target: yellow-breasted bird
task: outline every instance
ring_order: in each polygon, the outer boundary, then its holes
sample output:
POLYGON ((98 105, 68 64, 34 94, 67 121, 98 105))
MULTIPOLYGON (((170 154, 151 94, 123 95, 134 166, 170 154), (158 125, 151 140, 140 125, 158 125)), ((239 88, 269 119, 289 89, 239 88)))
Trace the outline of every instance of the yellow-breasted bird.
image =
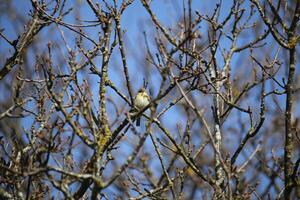
MULTIPOLYGON (((141 88, 138 92, 134 100, 134 104, 136 108, 140 110, 141 109, 142 109, 149 104, 150 100, 150 98, 147 93, 145 88, 141 88)), ((138 117, 136 123, 137 126, 140 126, 140 117, 138 117)))

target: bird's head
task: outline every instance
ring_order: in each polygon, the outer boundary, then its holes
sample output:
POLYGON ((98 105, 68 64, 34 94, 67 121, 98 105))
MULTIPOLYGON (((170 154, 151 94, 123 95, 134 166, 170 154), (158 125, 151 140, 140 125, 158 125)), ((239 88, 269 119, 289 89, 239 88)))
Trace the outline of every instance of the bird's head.
POLYGON ((140 88, 142 89, 139 89, 138 93, 145 93, 146 91, 146 89, 144 88, 140 88))

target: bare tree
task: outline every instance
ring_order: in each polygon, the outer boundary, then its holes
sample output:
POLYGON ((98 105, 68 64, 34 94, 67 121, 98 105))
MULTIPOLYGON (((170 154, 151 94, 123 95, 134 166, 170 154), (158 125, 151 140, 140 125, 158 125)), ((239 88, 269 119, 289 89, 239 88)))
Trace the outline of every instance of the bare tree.
POLYGON ((0 44, 0 89, 2 93, 0 100, 0 136, 1 158, 0 195, 2 199, 40 199, 44 198, 85 199, 275 199, 294 199, 300 196, 299 166, 300 162, 299 140, 299 73, 297 69, 299 52, 299 31, 300 1, 270 1, 248 0, 219 1, 207 3, 189 0, 164 1, 132 0, 40 1, 25 1, 1 1, 0 44), (150 98, 150 102, 146 107, 137 106, 136 93, 143 87, 150 98), (141 126, 136 126, 134 122, 140 116, 142 120, 141 126))

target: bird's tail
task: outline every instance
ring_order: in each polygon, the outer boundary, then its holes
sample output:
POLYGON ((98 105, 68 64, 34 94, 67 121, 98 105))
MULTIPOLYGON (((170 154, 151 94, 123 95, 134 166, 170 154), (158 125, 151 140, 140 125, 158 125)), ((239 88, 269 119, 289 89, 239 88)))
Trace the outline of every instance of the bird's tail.
POLYGON ((140 117, 138 117, 136 121, 136 126, 140 126, 140 117))

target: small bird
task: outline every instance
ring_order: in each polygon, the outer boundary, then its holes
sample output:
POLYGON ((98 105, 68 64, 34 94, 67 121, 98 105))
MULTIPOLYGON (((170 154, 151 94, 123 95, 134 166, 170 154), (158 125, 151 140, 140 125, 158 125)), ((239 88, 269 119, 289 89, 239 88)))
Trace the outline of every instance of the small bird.
MULTIPOLYGON (((136 108, 140 110, 141 109, 142 109, 149 104, 150 100, 150 98, 147 93, 145 88, 141 88, 138 92, 134 100, 134 104, 136 108)), ((140 126, 140 117, 138 117, 136 123, 137 126, 140 126)))

